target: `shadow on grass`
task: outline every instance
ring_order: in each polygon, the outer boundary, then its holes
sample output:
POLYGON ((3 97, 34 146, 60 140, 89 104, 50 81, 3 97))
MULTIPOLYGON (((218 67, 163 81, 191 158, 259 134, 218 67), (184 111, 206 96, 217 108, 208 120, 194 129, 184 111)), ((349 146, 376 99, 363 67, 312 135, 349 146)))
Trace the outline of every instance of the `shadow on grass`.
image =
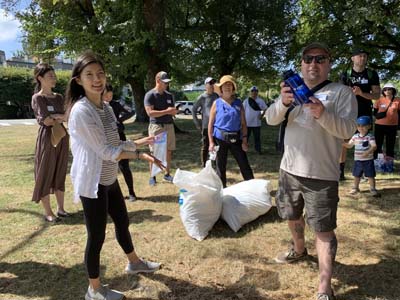
POLYGON ((130 224, 137 224, 141 223, 145 221, 156 222, 167 222, 173 219, 173 217, 168 215, 158 215, 153 213, 156 211, 149 209, 143 209, 145 210, 134 211, 128 212, 129 218, 130 220, 130 224))
POLYGON ((347 287, 355 287, 341 295, 339 291, 339 299, 346 299, 350 300, 367 299, 381 299, 394 300, 399 298, 398 284, 400 280, 400 260, 393 258, 386 258, 375 264, 363 265, 347 265, 336 262, 335 267, 334 278, 338 278, 339 282, 347 287), (386 274, 383 278, 382 274, 386 274))
MULTIPOLYGON (((143 275, 151 280, 160 282, 167 287, 169 291, 161 290, 151 284, 143 285, 140 280, 142 275, 122 275, 114 278, 105 278, 103 282, 109 282, 111 287, 127 294, 131 289, 138 297, 125 299, 136 299, 189 300, 207 300, 214 299, 239 300, 243 299, 258 300, 273 300, 294 299, 297 295, 285 295, 281 297, 270 298, 260 294, 260 289, 274 291, 280 289, 279 274, 275 272, 247 267, 243 276, 236 282, 228 285, 211 282, 206 286, 197 285, 189 281, 179 279, 159 273, 143 275), (259 279, 256 287, 253 283, 255 276, 259 279)), ((82 299, 87 288, 86 274, 83 263, 68 268, 58 265, 26 261, 27 262, 14 263, 0 262, 0 294, 8 294, 20 296, 29 299, 45 298, 50 300, 67 299, 82 299)))
POLYGON ((393 209, 399 209, 400 207, 399 195, 400 193, 400 188, 392 187, 384 187, 384 188, 380 190, 381 196, 380 198, 375 198, 371 197, 367 199, 367 203, 375 206, 380 210, 386 211, 393 212, 393 209))
MULTIPOLYGON (((166 222, 170 221, 173 217, 168 215, 164 215, 154 214, 155 210, 147 209, 133 211, 129 211, 128 207, 128 213, 130 224, 139 224, 145 221, 156 222, 166 222)), ((64 218, 58 223, 55 225, 68 225, 85 224, 83 210, 78 211, 78 212, 71 214, 71 216, 67 218, 64 218)), ((108 215, 107 224, 113 223, 112 219, 108 215)))
MULTIPOLYGON (((166 286, 169 291, 155 291, 150 288, 146 293, 146 289, 144 289, 145 298, 126 298, 129 299, 140 299, 144 300, 151 299, 176 300, 176 299, 183 300, 209 300, 213 299, 217 300, 221 299, 228 300, 239 300, 243 299, 254 300, 273 300, 294 299, 292 294, 292 297, 272 298, 260 293, 259 288, 263 288, 265 290, 276 290, 280 287, 277 273, 273 272, 268 272, 261 270, 251 268, 247 268, 245 274, 241 277, 239 281, 229 285, 224 285, 211 283, 211 286, 201 286, 185 280, 181 280, 158 273, 151 275, 151 279, 160 282, 166 286), (251 283, 254 274, 263 274, 264 277, 269 279, 263 281, 273 282, 273 284, 258 287, 251 283)), ((143 275, 147 277, 148 275, 143 275)))
POLYGON ((61 299, 83 299, 87 287, 87 283, 85 269, 83 264, 76 265, 70 268, 65 267, 53 264, 46 264, 30 261, 23 261, 25 262, 14 263, 0 262, 0 274, 3 273, 0 279, 0 299, 6 299, 1 297, 1 294, 11 294, 25 297, 27 299, 33 299, 44 298, 52 300, 61 299))
POLYGON ((277 222, 281 222, 283 221, 278 214, 276 206, 272 206, 270 210, 265 214, 259 217, 255 220, 251 222, 246 224, 237 232, 233 232, 226 222, 221 219, 219 219, 210 232, 207 238, 242 238, 250 232, 257 229, 265 224, 277 222))
MULTIPOLYGON (((0 260, 2 260, 16 251, 20 250, 29 244, 33 242, 34 239, 42 234, 42 233, 49 227, 44 224, 37 230, 36 230, 21 242, 17 244, 13 247, 0 256, 0 260)), ((13 213, 29 215, 39 218, 44 218, 41 214, 36 212, 23 209, 1 209, 0 212, 9 213, 13 213)))
POLYGON ((159 202, 174 203, 178 203, 178 195, 174 196, 168 195, 159 195, 155 196, 150 196, 145 198, 143 197, 139 198, 144 201, 155 202, 155 203, 159 202))

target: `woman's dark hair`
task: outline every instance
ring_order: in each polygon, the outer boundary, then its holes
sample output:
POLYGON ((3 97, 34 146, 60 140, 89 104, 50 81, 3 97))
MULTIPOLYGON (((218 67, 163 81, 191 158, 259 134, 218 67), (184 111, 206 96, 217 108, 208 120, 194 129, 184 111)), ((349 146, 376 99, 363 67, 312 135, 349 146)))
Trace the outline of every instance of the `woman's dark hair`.
POLYGON ((113 92, 113 87, 110 83, 106 83, 105 90, 105 92, 113 92))
POLYGON ((392 91, 392 97, 393 99, 396 95, 396 89, 392 88, 383 88, 381 92, 383 96, 386 96, 384 92, 389 89, 393 90, 392 91))
POLYGON ((72 106, 75 102, 85 95, 85 92, 82 86, 77 83, 75 79, 79 78, 84 68, 91 64, 97 63, 101 66, 103 70, 105 70, 103 61, 100 57, 90 50, 85 52, 80 56, 78 58, 73 67, 72 72, 71 78, 68 83, 66 90, 66 102, 68 106, 72 106))
POLYGON ((50 71, 54 71, 54 68, 48 64, 46 63, 38 63, 34 69, 34 78, 35 84, 34 93, 36 93, 40 91, 41 89, 41 83, 38 78, 39 76, 43 77, 46 73, 50 71))

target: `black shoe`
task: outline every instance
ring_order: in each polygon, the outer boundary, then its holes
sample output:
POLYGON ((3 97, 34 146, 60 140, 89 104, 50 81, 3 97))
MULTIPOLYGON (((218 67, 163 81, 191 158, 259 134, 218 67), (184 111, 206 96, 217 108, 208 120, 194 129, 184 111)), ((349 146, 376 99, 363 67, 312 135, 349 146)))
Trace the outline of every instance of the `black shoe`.
POLYGON ((279 255, 275 258, 275 262, 284 264, 285 263, 291 263, 296 262, 307 259, 308 257, 308 253, 306 247, 303 252, 304 253, 299 254, 295 252, 294 248, 293 247, 289 249, 289 251, 278 254, 279 255))
POLYGON ((64 211, 65 212, 57 212, 57 216, 62 218, 71 216, 68 212, 64 211))

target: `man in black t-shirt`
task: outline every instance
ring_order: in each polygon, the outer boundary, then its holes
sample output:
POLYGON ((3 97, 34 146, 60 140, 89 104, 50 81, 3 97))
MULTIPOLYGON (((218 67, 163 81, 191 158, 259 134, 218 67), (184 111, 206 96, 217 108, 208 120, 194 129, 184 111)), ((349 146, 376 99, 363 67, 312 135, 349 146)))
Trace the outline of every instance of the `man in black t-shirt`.
POLYGON ((366 66, 368 59, 368 54, 365 50, 361 49, 357 49, 353 51, 351 59, 353 63, 353 66, 351 70, 347 70, 343 72, 340 79, 342 83, 351 87, 352 87, 353 91, 357 98, 358 106, 358 117, 366 115, 372 117, 372 100, 380 98, 380 84, 379 77, 376 71, 366 68, 366 66))
MULTIPOLYGON (((344 84, 352 87, 353 92, 356 96, 358 105, 358 117, 363 116, 369 116, 372 118, 373 105, 372 100, 380 98, 380 84, 379 77, 376 71, 367 68, 366 66, 368 59, 368 52, 362 49, 354 49, 351 59, 353 63, 352 69, 347 70, 341 74, 340 81, 344 84)), ((345 180, 344 173, 345 164, 347 149, 343 147, 340 162, 340 180, 345 180)))
MULTIPOLYGON (((178 112, 174 105, 174 100, 172 94, 167 91, 169 83, 171 80, 166 72, 162 71, 157 73, 155 78, 156 86, 145 94, 144 103, 146 112, 150 119, 148 130, 150 136, 155 136, 163 132, 167 132, 167 158, 166 173, 163 179, 172 183, 173 178, 170 174, 170 167, 172 156, 172 152, 176 147, 174 126, 173 122, 173 118, 178 112)), ((153 187, 156 183, 156 178, 151 176, 149 183, 153 187)), ((150 173, 153 166, 150 163, 150 173)))

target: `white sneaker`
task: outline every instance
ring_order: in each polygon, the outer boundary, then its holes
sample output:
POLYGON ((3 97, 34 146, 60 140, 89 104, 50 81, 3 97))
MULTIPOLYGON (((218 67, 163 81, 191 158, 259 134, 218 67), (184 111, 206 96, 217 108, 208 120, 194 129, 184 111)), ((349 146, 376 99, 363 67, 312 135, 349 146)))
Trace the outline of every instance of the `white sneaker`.
POLYGON ((123 294, 121 292, 114 290, 110 289, 107 285, 103 285, 99 288, 100 289, 94 290, 89 286, 87 292, 85 296, 85 300, 121 300, 125 298, 123 294))
POLYGON ((159 269, 161 264, 159 263, 147 261, 143 259, 140 259, 140 261, 136 263, 128 263, 127 268, 126 266, 125 270, 128 274, 147 273, 152 273, 158 270, 159 269))
POLYGON ((353 187, 349 193, 351 195, 355 195, 359 193, 360 192, 359 188, 357 188, 353 187))

